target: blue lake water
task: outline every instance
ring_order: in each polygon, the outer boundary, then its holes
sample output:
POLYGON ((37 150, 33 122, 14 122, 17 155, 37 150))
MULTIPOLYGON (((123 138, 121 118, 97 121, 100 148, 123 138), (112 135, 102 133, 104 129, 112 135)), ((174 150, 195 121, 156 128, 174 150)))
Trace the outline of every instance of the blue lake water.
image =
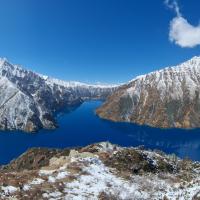
POLYGON ((62 148, 67 147, 89 145, 87 144, 103 141, 107 141, 124 146, 134 146, 143 145, 148 148, 161 150, 168 153, 174 153, 183 158, 188 157, 191 159, 200 161, 200 129, 187 130, 177 129, 161 129, 144 126, 139 126, 134 124, 124 123, 116 123, 101 119, 96 116, 94 110, 103 103, 100 101, 87 101, 75 110, 69 113, 61 114, 58 116, 59 128, 54 130, 42 130, 35 134, 24 133, 16 131, 10 132, 0 132, 0 164, 4 164, 15 158, 31 147, 51 147, 62 148))

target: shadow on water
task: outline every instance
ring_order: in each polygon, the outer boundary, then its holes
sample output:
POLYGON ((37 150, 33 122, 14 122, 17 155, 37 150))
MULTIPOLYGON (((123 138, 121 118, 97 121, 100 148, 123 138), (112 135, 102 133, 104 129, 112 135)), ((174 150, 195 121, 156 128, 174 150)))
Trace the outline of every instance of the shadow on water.
POLYGON ((60 119, 63 115, 68 114, 74 111, 80 107, 83 103, 81 100, 80 102, 76 103, 73 105, 68 106, 64 106, 64 107, 59 109, 59 110, 54 113, 54 115, 57 121, 58 119, 59 121, 59 117, 60 119))
POLYGON ((95 114, 95 109, 101 105, 102 101, 85 101, 82 105, 58 114, 57 117, 59 128, 52 130, 42 130, 35 134, 23 133, 18 131, 8 132, 0 132, 0 164, 8 163, 12 159, 18 156, 29 148, 34 147, 49 147, 60 148, 76 146, 83 146, 91 143, 103 141, 109 141, 124 146, 134 146, 143 145, 148 148, 162 150, 168 153, 175 153, 181 157, 188 157, 194 160, 200 160, 200 129, 187 130, 177 129, 163 129, 153 128, 146 126, 140 126, 128 123, 118 123, 105 120, 99 118, 95 114))

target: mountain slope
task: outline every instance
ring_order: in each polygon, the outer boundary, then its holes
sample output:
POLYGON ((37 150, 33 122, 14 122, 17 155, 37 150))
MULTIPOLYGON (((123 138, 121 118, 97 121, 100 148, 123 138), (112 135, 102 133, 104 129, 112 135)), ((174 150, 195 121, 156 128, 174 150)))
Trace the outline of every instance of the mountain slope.
POLYGON ((112 94, 101 108, 97 109, 97 113, 100 117, 116 121, 123 121, 132 122, 140 124, 146 124, 151 126, 168 128, 170 127, 187 128, 200 127, 200 95, 199 97, 200 89, 200 57, 195 57, 177 66, 164 68, 165 69, 157 71, 137 77, 125 85, 124 85, 112 94))
POLYGON ((85 91, 86 84, 79 84, 78 90, 75 86, 69 84, 68 82, 60 81, 56 79, 50 79, 28 70, 26 70, 16 65, 12 65, 5 59, 0 59, 0 128, 2 130, 21 130, 29 132, 37 131, 41 128, 46 128, 51 129, 56 127, 57 125, 54 117, 54 113, 64 108, 70 108, 77 105, 81 104, 83 102, 83 98, 104 98, 112 92, 115 88, 114 86, 110 86, 102 88, 98 86, 93 86, 87 87, 87 94, 85 91))

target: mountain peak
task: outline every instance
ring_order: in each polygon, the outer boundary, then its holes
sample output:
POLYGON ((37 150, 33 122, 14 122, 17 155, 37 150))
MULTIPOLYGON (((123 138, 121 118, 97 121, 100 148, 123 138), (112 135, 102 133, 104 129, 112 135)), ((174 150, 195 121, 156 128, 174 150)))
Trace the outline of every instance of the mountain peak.
POLYGON ((0 58, 0 66, 1 66, 6 62, 8 62, 7 58, 3 57, 4 58, 0 58))
POLYGON ((162 73, 165 73, 170 70, 170 71, 172 70, 177 72, 177 71, 181 72, 180 71, 184 72, 183 71, 187 72, 189 70, 193 68, 196 68, 193 70, 200 69, 200 56, 195 56, 193 57, 192 58, 181 63, 176 65, 166 67, 159 70, 156 70, 143 75, 136 76, 136 77, 129 81, 129 83, 134 81, 136 80, 140 80, 144 78, 146 78, 147 75, 158 75, 162 73))
POLYGON ((192 60, 200 60, 200 56, 195 56, 190 59, 192 60))
POLYGON ((199 63, 200 63, 200 56, 195 56, 190 59, 184 62, 183 64, 185 63, 189 63, 188 62, 192 64, 199 63))

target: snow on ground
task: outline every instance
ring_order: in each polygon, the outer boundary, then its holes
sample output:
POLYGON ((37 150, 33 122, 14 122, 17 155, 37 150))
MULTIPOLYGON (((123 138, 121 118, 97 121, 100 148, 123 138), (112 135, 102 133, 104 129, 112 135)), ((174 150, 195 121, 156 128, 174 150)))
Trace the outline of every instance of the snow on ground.
POLYGON ((116 195, 122 199, 126 199, 130 198, 130 196, 137 198, 143 196, 145 198, 146 194, 142 192, 141 193, 136 190, 138 190, 138 186, 134 184, 132 184, 112 174, 108 168, 97 158, 87 158, 82 161, 90 163, 89 164, 89 166, 88 166, 83 169, 86 174, 82 175, 76 180, 70 183, 66 184, 65 192, 68 193, 65 198, 74 199, 98 199, 99 194, 104 191, 105 191, 112 195, 116 195))
MULTIPOLYGON (((132 176, 130 180, 126 180, 116 175, 115 171, 105 166, 101 160, 97 157, 91 156, 93 157, 88 156, 88 158, 85 153, 83 156, 75 151, 71 154, 76 156, 71 158, 72 163, 78 163, 82 168, 81 174, 76 174, 76 177, 74 181, 64 183, 64 191, 62 195, 56 191, 57 196, 63 196, 64 194, 65 199, 81 200, 94 199, 92 200, 98 199, 102 192, 104 192, 111 196, 114 196, 120 199, 163 199, 165 196, 172 200, 181 199, 192 199, 192 197, 200 191, 200 178, 190 183, 186 188, 182 188, 181 184, 173 183, 169 180, 163 180, 158 177, 158 175, 151 175, 153 174, 142 176, 136 175, 132 176)), ((68 170, 67 169, 62 169, 52 176, 52 173, 49 177, 48 181, 55 183, 58 179, 62 179, 67 177, 71 172, 61 170, 68 170)), ((43 194, 45 197, 52 198, 52 192, 43 194)), ((153 157, 153 153, 149 153, 149 157, 153 157)), ((101 145, 105 148, 105 144, 101 145)))
POLYGON ((2 186, 1 188, 6 196, 7 195, 8 195, 13 193, 17 191, 19 189, 13 186, 2 186))
MULTIPOLYGON (((104 164, 101 156, 107 153, 112 153, 116 156, 115 152, 123 150, 121 147, 117 147, 108 143, 101 143, 83 148, 84 152, 79 152, 75 150, 71 150, 68 156, 55 157, 51 158, 48 166, 42 168, 36 173, 37 175, 31 178, 26 182, 24 182, 21 188, 12 185, 0 186, 0 193, 1 199, 5 199, 8 197, 19 197, 16 195, 23 194, 26 196, 32 194, 33 196, 41 193, 41 197, 37 199, 68 200, 86 200, 90 199, 94 200, 115 198, 121 200, 144 200, 149 199, 154 200, 163 199, 166 197, 170 200, 194 200, 193 196, 197 197, 200 192, 200 176, 194 175, 199 173, 197 168, 192 177, 191 180, 185 181, 176 177, 177 174, 163 173, 144 173, 139 175, 131 174, 127 179, 119 173, 119 171, 104 164), (99 152, 94 153, 86 152, 87 148, 91 150, 92 147, 94 151, 99 148, 99 152)), ((137 151, 147 155, 147 159, 154 159, 156 166, 158 158, 162 158, 162 154, 145 150, 136 149, 137 151)), ((168 157, 163 156, 167 161, 168 157)), ((185 176, 187 175, 179 174, 185 176)))

